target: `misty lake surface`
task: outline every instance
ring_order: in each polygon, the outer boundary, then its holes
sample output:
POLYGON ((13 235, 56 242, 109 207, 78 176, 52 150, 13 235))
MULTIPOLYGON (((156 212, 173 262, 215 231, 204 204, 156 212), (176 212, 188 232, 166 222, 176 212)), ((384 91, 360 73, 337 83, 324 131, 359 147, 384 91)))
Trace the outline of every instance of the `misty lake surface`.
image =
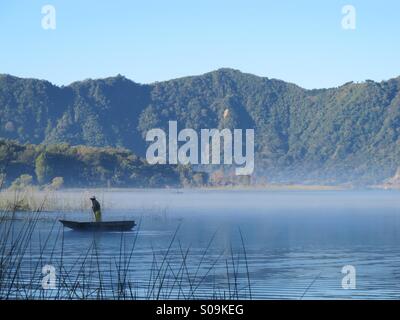
MULTIPOLYGON (((101 298, 117 298, 107 287, 118 283, 118 275, 122 275, 131 297, 142 299, 173 298, 314 299, 398 299, 400 295, 400 191, 282 191, 248 190, 117 190, 98 193, 98 197, 104 205, 103 220, 135 220, 139 224, 132 232, 90 233, 63 229, 57 219, 87 221, 91 219, 90 211, 65 213, 50 212, 42 213, 33 233, 30 248, 25 255, 20 277, 28 279, 36 272, 35 277, 43 277, 35 263, 54 265, 57 274, 74 284, 83 274, 87 283, 98 282, 105 288, 101 298), (342 268, 348 265, 355 267, 355 289, 344 289, 342 268), (101 268, 102 276, 95 276, 101 268), (85 259, 85 271, 81 270, 85 259)), ((14 224, 24 224, 24 216, 21 212, 14 224)), ((68 191, 68 196, 82 196, 82 191, 68 191)), ((86 297, 90 298, 89 290, 86 297)))

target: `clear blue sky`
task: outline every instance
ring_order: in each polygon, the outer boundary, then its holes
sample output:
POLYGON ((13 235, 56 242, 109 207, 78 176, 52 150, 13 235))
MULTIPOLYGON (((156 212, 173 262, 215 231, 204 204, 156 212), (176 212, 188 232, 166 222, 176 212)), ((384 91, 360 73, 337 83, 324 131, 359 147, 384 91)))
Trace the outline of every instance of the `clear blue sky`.
POLYGON ((46 79, 56 84, 68 84, 73 81, 122 74, 136 82, 147 83, 203 73, 222 67, 229 67, 263 76, 293 82, 307 88, 316 88, 336 86, 351 80, 360 81, 371 79, 378 81, 400 76, 400 0, 350 0, 346 1, 328 0, 259 0, 175 0, 109 1, 63 0, 31 1, 15 0, 0 2, 0 73, 7 73, 19 76, 46 79), (41 7, 47 3, 56 7, 57 30, 44 30, 41 26, 41 7), (357 10, 356 30, 343 30, 341 26, 342 5, 353 4, 357 10))

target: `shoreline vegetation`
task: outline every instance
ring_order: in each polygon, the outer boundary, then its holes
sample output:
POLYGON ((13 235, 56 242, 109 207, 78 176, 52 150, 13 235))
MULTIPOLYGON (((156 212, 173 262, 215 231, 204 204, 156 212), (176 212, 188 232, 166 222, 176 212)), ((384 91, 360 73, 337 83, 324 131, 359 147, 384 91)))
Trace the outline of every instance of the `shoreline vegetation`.
POLYGON ((14 190, 24 189, 26 187, 35 186, 46 189, 53 189, 77 187, 108 187, 134 187, 141 188, 148 187, 152 188, 157 187, 200 186, 208 183, 208 173, 195 171, 188 165, 150 165, 143 159, 134 154, 129 150, 123 148, 101 147, 92 147, 80 145, 74 146, 64 143, 49 145, 20 144, 14 141, 0 139, 0 187, 10 188, 14 190))
MULTIPOLYGON (((249 192, 253 191, 266 192, 293 192, 300 191, 304 192, 325 191, 342 191, 357 190, 356 188, 345 186, 311 185, 294 185, 272 184, 271 185, 255 186, 234 186, 190 188, 158 188, 154 189, 132 188, 69 188, 57 190, 40 189, 36 187, 29 187, 23 190, 15 190, 5 189, 0 191, 0 210, 14 212, 36 212, 39 210, 42 212, 84 212, 90 210, 91 206, 89 199, 91 195, 96 194, 104 209, 113 209, 114 204, 106 202, 107 194, 117 192, 125 192, 140 193, 159 189, 169 191, 172 193, 181 194, 185 192, 197 191, 204 192, 249 192)), ((377 186, 367 189, 374 190, 388 190, 389 188, 377 186)))
POLYGON ((201 168, 194 167, 187 165, 151 165, 128 150, 122 148, 77 146, 71 146, 64 143, 53 145, 44 145, 22 144, 9 140, 0 140, 0 190, 6 190, 12 193, 29 194, 45 191, 50 193, 62 189, 80 188, 85 189, 97 189, 134 188, 140 189, 147 188, 183 188, 218 189, 318 189, 342 189, 341 185, 328 186, 323 184, 315 186, 311 182, 307 184, 272 184, 265 176, 253 175, 238 176, 234 174, 235 166, 214 166, 211 171, 200 171, 201 168))
MULTIPOLYGON (((195 190, 214 191, 225 190, 242 192, 254 190, 261 191, 333 191, 361 189, 400 189, 400 168, 393 177, 384 181, 380 184, 369 186, 363 186, 350 183, 342 184, 314 183, 310 181, 302 183, 275 183, 262 176, 235 176, 233 167, 220 166, 209 172, 197 171, 192 167, 185 165, 150 165, 145 161, 128 150, 122 148, 77 146, 71 146, 67 144, 44 145, 21 144, 14 141, 0 139, 0 209, 15 211, 35 211, 39 208, 43 211, 84 211, 90 209, 90 203, 88 199, 92 194, 100 195, 106 192, 119 191, 158 189, 177 190, 195 190), (80 197, 65 196, 72 190, 79 190, 80 197)), ((113 206, 103 202, 103 207, 108 205, 113 206)))
POLYGON ((29 213, 33 212, 47 212, 56 211, 60 212, 77 211, 87 211, 90 207, 87 193, 84 193, 79 196, 75 195, 74 197, 63 195, 63 192, 59 192, 44 190, 40 190, 36 188, 26 188, 28 189, 18 191, 8 190, 4 190, 0 191, 0 210, 6 212, 25 212, 29 213))

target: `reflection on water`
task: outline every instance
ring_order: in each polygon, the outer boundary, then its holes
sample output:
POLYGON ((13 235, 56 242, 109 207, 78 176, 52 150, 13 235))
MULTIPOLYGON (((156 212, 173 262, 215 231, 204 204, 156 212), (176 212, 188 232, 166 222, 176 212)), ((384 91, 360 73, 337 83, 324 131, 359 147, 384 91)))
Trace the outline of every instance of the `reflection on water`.
MULTIPOLYGON (((79 275, 79 261, 93 259, 85 278, 100 268, 109 271, 103 273, 101 278, 92 279, 105 283, 117 283, 120 273, 129 280, 132 298, 224 298, 293 299, 370 298, 375 299, 398 298, 400 294, 400 194, 396 192, 386 192, 294 191, 290 192, 244 191, 186 191, 179 193, 170 190, 106 192, 103 199, 114 208, 104 212, 105 220, 134 219, 141 223, 135 231, 123 233, 116 232, 96 234, 63 230, 56 221, 59 217, 74 220, 89 220, 89 213, 44 213, 33 233, 29 249, 21 267, 27 279, 34 268, 35 263, 60 265, 60 254, 62 250, 62 273, 69 274, 71 284, 79 275), (342 268, 346 265, 353 265, 356 269, 356 290, 346 290, 342 288, 342 268), (42 255, 40 249, 50 233, 50 244, 42 255), (93 245, 97 254, 93 257, 93 245)), ((23 220, 14 221, 14 225, 23 224, 23 220)))

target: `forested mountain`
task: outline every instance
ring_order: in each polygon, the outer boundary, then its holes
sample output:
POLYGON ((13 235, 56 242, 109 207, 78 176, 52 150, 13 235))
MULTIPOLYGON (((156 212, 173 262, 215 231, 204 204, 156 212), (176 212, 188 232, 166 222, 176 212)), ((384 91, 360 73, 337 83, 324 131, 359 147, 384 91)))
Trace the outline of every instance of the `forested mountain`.
POLYGON ((382 82, 347 83, 337 88, 313 90, 307 90, 283 81, 260 77, 230 69, 221 69, 204 75, 188 77, 146 85, 137 84, 119 75, 111 78, 75 82, 68 86, 58 87, 46 81, 31 79, 22 79, 7 75, 0 76, 0 137, 17 140, 23 143, 42 143, 51 144, 64 142, 75 145, 124 147, 143 157, 146 147, 143 136, 148 129, 156 127, 166 128, 169 120, 177 120, 180 128, 255 128, 256 158, 255 174, 266 176, 269 181, 294 182, 351 182, 371 184, 381 181, 394 174, 400 162, 400 77, 382 82))

